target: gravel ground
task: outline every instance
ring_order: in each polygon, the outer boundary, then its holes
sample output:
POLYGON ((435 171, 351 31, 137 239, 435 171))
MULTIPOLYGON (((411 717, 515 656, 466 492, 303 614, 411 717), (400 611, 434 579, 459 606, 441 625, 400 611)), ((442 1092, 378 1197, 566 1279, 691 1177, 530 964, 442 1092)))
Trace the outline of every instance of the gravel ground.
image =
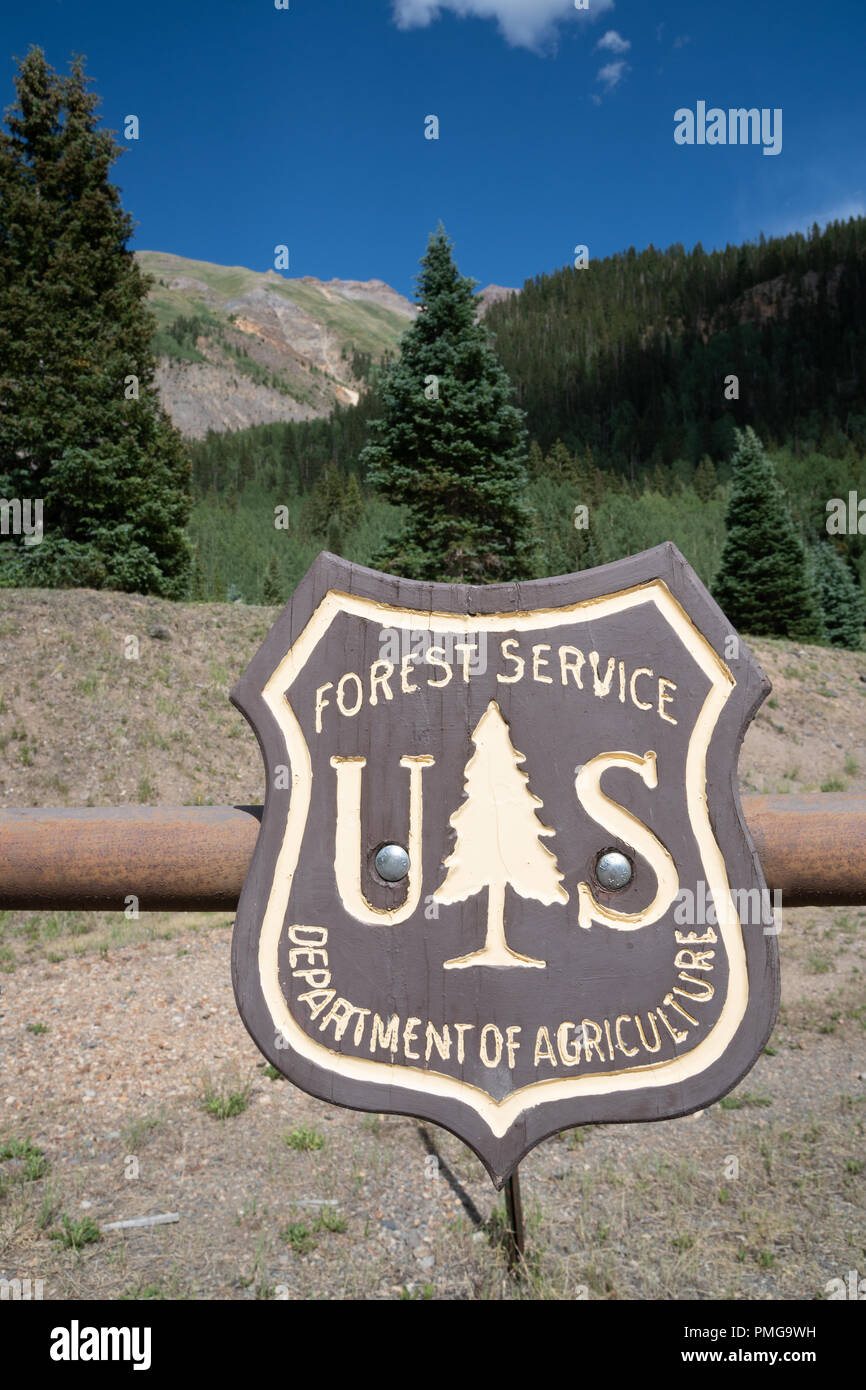
POLYGON ((54 961, 32 960, 5 977, 0 1010, 2 1033, 0 1146, 29 1138, 47 1160, 47 1171, 26 1181, 26 1157, 0 1163, 0 1275, 44 1279, 44 1297, 408 1298, 808 1298, 821 1297, 828 1280, 866 1266, 863 1159, 866 1112, 866 1011, 857 990, 866 915, 803 911, 788 913, 783 934, 785 1005, 771 1046, 730 1102, 664 1125, 598 1126, 545 1142, 521 1164, 528 1233, 528 1276, 517 1284, 506 1275, 501 1239, 501 1204, 478 1160, 452 1135, 406 1118, 364 1115, 329 1106, 268 1075, 236 1012, 229 980, 230 932, 223 918, 190 931, 182 917, 161 919, 154 939, 54 961), (176 1224, 109 1234, 75 1251, 50 1236, 62 1220, 106 1222, 176 1212, 176 1224), (240 1112, 222 1120, 204 1109, 207 1096, 235 1100, 240 1112), (834 966, 811 975, 809 963, 830 947, 834 966))

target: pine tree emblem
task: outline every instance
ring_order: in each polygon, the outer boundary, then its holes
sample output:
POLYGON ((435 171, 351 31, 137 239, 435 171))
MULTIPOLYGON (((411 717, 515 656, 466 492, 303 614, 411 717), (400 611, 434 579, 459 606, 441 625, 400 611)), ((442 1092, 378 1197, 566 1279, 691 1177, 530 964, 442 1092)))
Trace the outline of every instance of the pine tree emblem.
POLYGON ((518 767, 526 758, 512 746, 507 726, 495 701, 490 702, 471 736, 475 751, 465 767, 464 801, 449 819, 456 833, 454 850, 443 862, 448 874, 432 897, 441 904, 453 904, 488 888, 486 941, 482 950, 445 962, 445 968, 463 968, 479 965, 506 967, 525 966, 545 968, 546 962, 516 953, 507 945, 504 921, 505 889, 508 884, 522 897, 550 905, 569 901, 554 854, 539 839, 556 833, 539 823, 536 812, 544 803, 528 789, 528 775, 518 767))

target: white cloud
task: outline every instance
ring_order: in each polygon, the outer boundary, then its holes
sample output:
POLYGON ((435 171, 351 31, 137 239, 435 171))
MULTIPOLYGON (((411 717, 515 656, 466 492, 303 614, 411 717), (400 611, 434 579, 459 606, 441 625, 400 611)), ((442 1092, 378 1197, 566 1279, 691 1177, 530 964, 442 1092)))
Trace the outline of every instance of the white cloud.
POLYGON ((630 41, 626 40, 615 30, 608 30, 597 43, 596 48, 620 54, 624 53, 630 49, 631 45, 630 41))
POLYGON ((460 17, 471 17, 496 20, 500 30, 509 44, 536 51, 555 36, 557 24, 575 17, 594 18, 614 7, 614 0, 591 0, 591 8, 586 11, 576 11, 573 0, 393 0, 394 19, 398 27, 404 30, 427 27, 447 10, 460 17))
POLYGON ((630 70, 629 66, 623 59, 607 64, 599 70, 596 80, 604 83, 606 92, 612 91, 620 82, 626 71, 630 70))
POLYGON ((852 218, 866 216, 866 204, 862 195, 856 195, 846 201, 837 205, 813 218, 809 225, 816 221, 823 226, 833 221, 846 221, 852 218))
POLYGON ((780 213, 766 225, 762 225, 765 235, 782 236, 798 231, 807 233, 816 221, 822 230, 830 223, 836 221, 844 222, 853 217, 866 217, 866 201, 859 191, 841 202, 826 207, 822 210, 813 209, 808 213, 802 212, 780 213))

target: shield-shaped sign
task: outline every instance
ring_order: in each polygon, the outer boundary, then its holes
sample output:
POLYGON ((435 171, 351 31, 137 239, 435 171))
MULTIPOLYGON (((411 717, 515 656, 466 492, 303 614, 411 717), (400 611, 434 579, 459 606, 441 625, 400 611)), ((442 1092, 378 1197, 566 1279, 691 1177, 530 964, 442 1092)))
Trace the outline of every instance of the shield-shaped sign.
POLYGON ((778 1001, 778 949, 767 892, 739 803, 736 758, 745 729, 770 687, 755 661, 676 548, 669 544, 599 569, 517 585, 453 586, 401 580, 322 554, 287 605, 231 695, 257 734, 268 774, 262 826, 237 913, 232 970, 239 1011, 263 1054, 302 1089, 346 1107, 419 1116, 449 1128, 476 1151, 499 1186, 529 1148, 556 1131, 587 1123, 661 1119, 703 1108, 733 1087, 756 1060, 772 1028, 778 1001))

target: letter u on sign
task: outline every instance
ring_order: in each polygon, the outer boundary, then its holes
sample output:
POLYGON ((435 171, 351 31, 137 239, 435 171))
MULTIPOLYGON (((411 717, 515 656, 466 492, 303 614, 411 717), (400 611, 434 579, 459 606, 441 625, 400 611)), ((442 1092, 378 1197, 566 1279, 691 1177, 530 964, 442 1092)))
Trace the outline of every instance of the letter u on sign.
POLYGON ((366 925, 399 925, 412 916, 419 904, 422 884, 422 856, 421 852, 423 820, 422 777, 424 769, 434 764, 434 757, 427 755, 401 757, 400 766, 408 769, 410 778, 408 844, 409 867, 406 898, 400 908, 376 908, 363 894, 361 878, 364 857, 362 845, 361 800, 363 771, 367 760, 363 757, 331 757, 331 765, 336 769, 337 781, 336 837, 334 866, 337 888, 343 905, 352 916, 366 925))

